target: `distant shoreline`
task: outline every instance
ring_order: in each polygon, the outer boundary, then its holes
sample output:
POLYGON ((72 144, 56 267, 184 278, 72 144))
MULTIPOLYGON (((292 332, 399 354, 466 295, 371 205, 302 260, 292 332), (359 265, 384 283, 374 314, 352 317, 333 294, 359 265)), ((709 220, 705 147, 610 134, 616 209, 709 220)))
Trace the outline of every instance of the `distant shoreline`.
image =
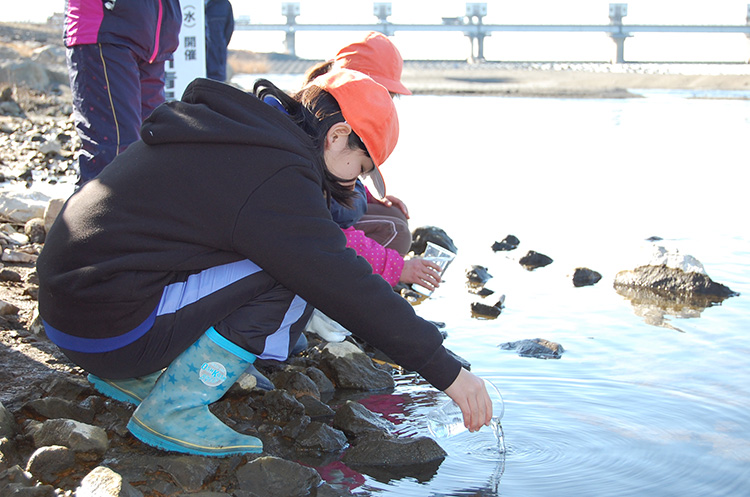
POLYGON ((750 65, 744 64, 622 64, 586 63, 500 63, 445 65, 435 66, 431 63, 406 63, 402 79, 408 88, 415 93, 489 94, 511 96, 573 98, 630 98, 638 95, 632 90, 682 90, 705 94, 722 93, 724 98, 750 99, 750 65))
MULTIPOLYGON (((730 63, 639 63, 614 64, 591 62, 503 62, 489 61, 477 64, 460 61, 406 60, 401 80, 414 94, 489 95, 525 97, 587 98, 629 98, 638 96, 633 90, 682 90, 700 93, 723 92, 722 98, 750 99, 750 64, 730 63)), ((233 51, 230 57, 230 64, 237 74, 300 74, 319 61, 299 59, 283 54, 263 54, 233 51)))

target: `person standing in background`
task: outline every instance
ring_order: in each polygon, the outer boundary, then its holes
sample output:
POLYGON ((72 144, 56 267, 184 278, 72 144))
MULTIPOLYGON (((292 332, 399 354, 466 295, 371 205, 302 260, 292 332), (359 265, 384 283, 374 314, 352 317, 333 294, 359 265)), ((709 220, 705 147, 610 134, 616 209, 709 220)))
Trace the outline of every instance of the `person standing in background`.
POLYGON ((234 32, 234 23, 233 10, 229 0, 205 0, 206 48, 206 77, 215 80, 225 82, 228 50, 228 45, 234 32))
POLYGON ((179 0, 143 0, 136 2, 109 0, 68 0, 66 4, 64 30, 64 43, 67 49, 67 60, 76 128, 83 144, 78 156, 79 176, 77 187, 81 187, 96 176, 120 153, 139 138, 141 124, 157 106, 165 101, 165 62, 178 47, 182 16, 179 0))

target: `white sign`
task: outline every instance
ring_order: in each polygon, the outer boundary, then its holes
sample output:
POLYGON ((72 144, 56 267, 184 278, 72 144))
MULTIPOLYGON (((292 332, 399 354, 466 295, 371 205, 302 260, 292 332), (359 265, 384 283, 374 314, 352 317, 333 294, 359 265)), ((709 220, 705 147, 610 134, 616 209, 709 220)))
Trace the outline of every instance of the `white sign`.
POLYGON ((204 0, 181 0, 182 22, 180 33, 179 46, 173 55, 173 60, 166 63, 166 83, 165 87, 166 101, 179 100, 190 82, 197 78, 206 76, 205 21, 204 0))

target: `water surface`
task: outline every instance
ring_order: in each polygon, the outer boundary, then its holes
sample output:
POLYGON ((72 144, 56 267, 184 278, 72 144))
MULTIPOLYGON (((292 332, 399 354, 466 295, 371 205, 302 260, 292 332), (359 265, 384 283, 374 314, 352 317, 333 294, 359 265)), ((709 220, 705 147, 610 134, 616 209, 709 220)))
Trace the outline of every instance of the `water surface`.
MULTIPOLYGON (((750 342, 745 338, 750 327, 750 234, 747 228, 747 138, 750 134, 750 101, 730 98, 738 95, 643 91, 641 99, 546 99, 481 96, 408 96, 397 100, 402 132, 399 145, 382 169, 389 193, 401 197, 410 208, 412 228, 431 225, 445 229, 459 249, 441 287, 415 310, 425 318, 446 323, 446 346, 472 363, 473 372, 496 383, 504 396, 506 409, 503 421, 505 454, 498 453, 493 433, 488 429, 439 442, 449 455, 433 472, 397 477, 358 473, 343 467, 327 474, 328 480, 358 493, 387 496, 651 496, 745 496, 750 480, 750 342), (707 308, 634 304, 613 289, 615 273, 647 263, 655 243, 698 258, 711 278, 742 294, 707 308), (504 342, 537 337, 561 343, 566 351, 558 361, 524 358, 497 346, 504 342), (485 285, 496 293, 483 299, 467 292, 465 270, 474 265, 484 265, 494 277, 485 285), (477 319, 470 314, 471 302, 494 303, 505 294, 504 312, 496 319, 477 319), (517 261, 531 249, 549 256, 555 261, 546 267, 527 272, 517 261), (589 267, 603 275, 595 286, 575 288, 571 280, 575 267, 589 267), (490 246, 510 233, 522 240, 517 251, 493 253, 490 246)), ((429 436, 424 414, 447 398, 414 375, 404 374, 394 393, 374 395, 360 400, 395 423, 401 436, 429 436)), ((296 77, 288 77, 280 86, 297 87, 296 77)))
MULTIPOLYGON (((696 98, 667 92, 645 92, 645 98, 596 100, 431 96, 402 97, 397 103, 402 126, 400 144, 383 169, 389 192, 404 199, 411 210, 411 228, 428 225, 441 226, 460 248, 438 292, 415 308, 422 317, 447 323, 446 346, 472 363, 472 371, 496 383, 507 403, 503 425, 507 451, 503 458, 484 453, 491 432, 466 440, 439 441, 450 454, 427 482, 406 477, 383 482, 368 477, 359 490, 377 495, 442 496, 606 496, 744 495, 750 483, 750 345, 745 336, 750 327, 750 234, 747 229, 746 184, 741 178, 747 163, 746 140, 750 133, 750 101, 696 98), (701 260, 709 276, 742 294, 707 309, 664 309, 634 305, 612 288, 615 273, 645 263, 654 242, 701 260), (497 347, 502 342, 537 337, 561 343, 566 351, 558 361, 523 358, 497 347), (486 266, 493 277, 486 285, 497 293, 483 299, 466 292, 464 271, 472 265, 486 266), (500 294, 506 295, 504 312, 494 321, 472 318, 471 302, 494 304, 500 294), (602 280, 594 286, 575 288, 570 279, 575 268, 583 266, 602 273, 602 280), (546 267, 529 272, 516 261, 530 249, 548 255, 555 261, 546 267), (490 246, 511 233, 522 241, 517 251, 494 253, 490 246)), ((407 376, 394 394, 404 400, 402 434, 428 435, 422 416, 445 397, 407 376)))

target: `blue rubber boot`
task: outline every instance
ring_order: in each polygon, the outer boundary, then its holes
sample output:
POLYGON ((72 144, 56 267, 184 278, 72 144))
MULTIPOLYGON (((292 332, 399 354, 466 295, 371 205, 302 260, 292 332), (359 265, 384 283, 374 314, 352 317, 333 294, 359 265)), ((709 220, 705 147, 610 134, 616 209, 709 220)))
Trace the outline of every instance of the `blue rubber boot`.
POLYGON ((205 334, 173 361, 156 383, 153 389, 135 411, 127 426, 128 430, 144 443, 161 449, 189 454, 224 457, 229 455, 262 452, 262 443, 258 438, 240 434, 224 424, 209 411, 208 406, 222 397, 245 369, 255 360, 255 356, 221 336, 214 328, 209 328, 205 334))
POLYGON ((140 377, 117 380, 102 378, 89 373, 88 379, 93 385, 96 390, 105 395, 116 400, 133 404, 137 406, 150 393, 159 377, 163 371, 161 370, 154 373, 140 377))

